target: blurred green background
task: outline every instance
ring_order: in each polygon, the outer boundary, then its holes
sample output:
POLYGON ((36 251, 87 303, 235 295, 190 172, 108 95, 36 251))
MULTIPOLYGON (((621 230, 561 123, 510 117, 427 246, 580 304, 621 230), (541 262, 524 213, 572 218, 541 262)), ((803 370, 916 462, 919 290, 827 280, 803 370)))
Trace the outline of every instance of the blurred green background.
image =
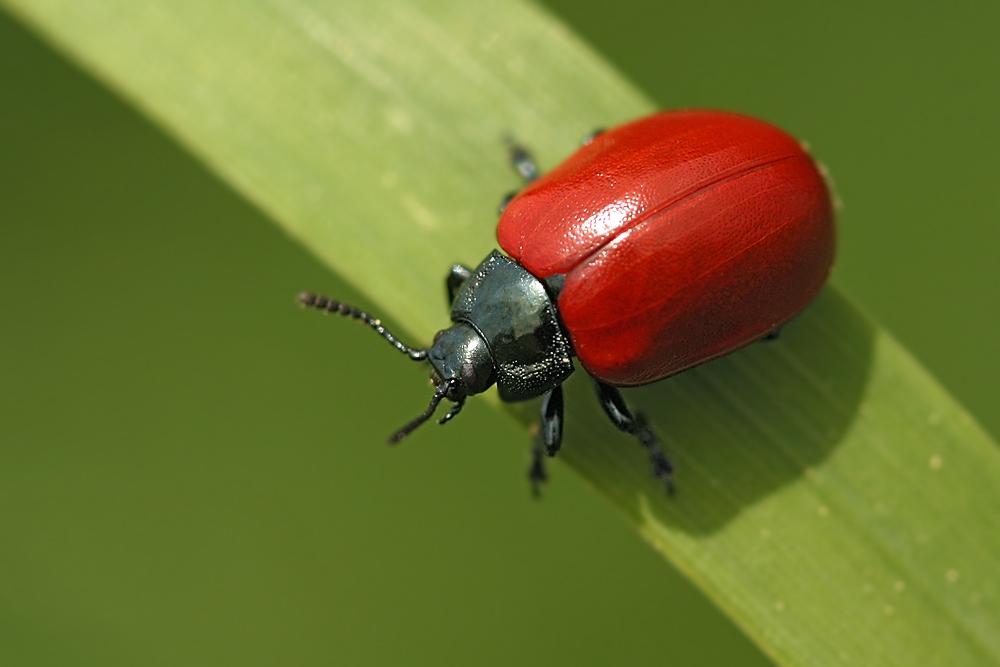
MULTIPOLYGON (((152 126, 9 19, 0 17, 0 301, 3 305, 0 383, 0 663, 7 665, 588 664, 767 665, 767 661, 697 592, 646 548, 614 512, 557 463, 544 502, 532 502, 523 479, 527 444, 520 429, 485 404, 471 402, 462 421, 389 450, 381 439, 425 399, 426 387, 392 382, 401 362, 363 328, 300 313, 290 300, 302 288, 320 289, 366 303, 152 126)), ((759 114, 806 138, 833 173, 844 202, 836 282, 897 335, 994 434, 1000 433, 994 382, 999 374, 1000 293, 991 277, 1000 235, 997 172, 1000 52, 992 35, 1000 7, 977 2, 935 10, 906 3, 783 3, 615 4, 558 0, 547 5, 664 106, 716 106, 759 114)))

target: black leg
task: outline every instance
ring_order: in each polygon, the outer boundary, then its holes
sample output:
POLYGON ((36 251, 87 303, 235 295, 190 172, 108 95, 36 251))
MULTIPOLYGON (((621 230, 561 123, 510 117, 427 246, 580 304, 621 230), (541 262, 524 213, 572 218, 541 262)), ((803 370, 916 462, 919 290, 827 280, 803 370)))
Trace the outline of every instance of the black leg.
POLYGON ((766 342, 773 341, 779 338, 781 333, 782 327, 779 326, 774 329, 764 336, 761 340, 766 342))
POLYGON ((472 270, 465 266, 460 264, 455 264, 450 267, 448 275, 446 277, 446 286, 448 302, 448 306, 451 306, 459 289, 472 274, 472 270))
POLYGON ((673 493, 673 488, 672 476, 673 466, 662 450, 659 440, 648 426, 642 414, 638 413, 633 417, 617 388, 595 380, 595 385, 598 397, 602 407, 614 425, 621 430, 636 437, 647 451, 652 465, 653 474, 664 483, 668 492, 673 493))
POLYGON ((559 449, 561 444, 563 428, 563 399, 561 385, 557 385, 544 396, 541 408, 541 418, 539 434, 534 438, 532 449, 532 461, 528 474, 534 497, 540 497, 541 486, 547 479, 544 463, 545 455, 554 456, 559 449))
POLYGON ((538 166, 530 152, 524 147, 511 138, 507 138, 507 142, 509 154, 509 159, 512 166, 521 178, 525 185, 537 179, 540 173, 538 166))
POLYGON ((510 191, 505 194, 498 205, 498 209, 497 211, 498 215, 502 215, 510 201, 517 195, 517 191, 510 191))
MULTIPOLYGON (((540 174, 538 166, 529 150, 519 144, 511 137, 505 138, 508 148, 510 163, 525 185, 537 179, 540 174)), ((502 214, 511 200, 516 196, 517 191, 510 191, 503 196, 498 206, 498 214, 502 214)))
POLYGON ((586 145, 592 142, 595 138, 604 133, 605 129, 603 128, 597 128, 590 132, 589 134, 585 135, 581 142, 581 145, 586 145))
POLYGON ((547 480, 547 476, 544 464, 545 448, 540 434, 534 440, 532 448, 532 462, 528 472, 529 481, 531 485, 532 493, 536 498, 541 496, 541 487, 547 480))
POLYGON ((541 434, 546 453, 550 456, 554 456, 560 448, 562 439, 563 428, 564 405, 561 385, 557 385, 545 395, 541 408, 541 434))

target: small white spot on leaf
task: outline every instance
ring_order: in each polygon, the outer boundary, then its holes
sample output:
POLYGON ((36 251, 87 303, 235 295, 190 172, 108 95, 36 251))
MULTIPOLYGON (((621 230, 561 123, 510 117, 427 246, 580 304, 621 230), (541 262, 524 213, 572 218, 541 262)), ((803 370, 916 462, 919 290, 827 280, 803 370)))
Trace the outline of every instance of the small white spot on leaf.
POLYGON ((506 64, 509 72, 514 75, 522 75, 525 71, 525 62, 523 58, 518 56, 516 56, 509 59, 506 64))
POLYGON ((436 216, 417 199, 411 195, 405 195, 400 199, 403 206, 418 225, 428 230, 433 229, 439 226, 436 216))
POLYGON ((394 171, 388 170, 382 173, 380 180, 380 184, 387 189, 393 189, 399 184, 399 175, 394 171))
POLYGON ((414 124, 412 117, 405 109, 399 108, 391 108, 386 110, 385 115, 386 122, 390 128, 401 134, 411 134, 414 124))

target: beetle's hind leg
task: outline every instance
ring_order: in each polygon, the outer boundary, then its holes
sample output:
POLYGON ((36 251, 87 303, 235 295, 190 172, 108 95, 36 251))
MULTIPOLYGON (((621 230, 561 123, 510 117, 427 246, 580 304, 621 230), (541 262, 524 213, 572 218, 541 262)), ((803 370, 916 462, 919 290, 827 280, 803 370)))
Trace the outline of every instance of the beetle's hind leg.
POLYGON ((782 327, 780 326, 775 328, 762 337, 761 340, 765 342, 768 342, 776 340, 781 336, 782 327))
POLYGON ((672 494, 674 490, 672 476, 673 466, 663 451, 660 441, 649 427, 641 413, 637 413, 633 416, 617 388, 599 381, 595 380, 595 388, 602 407, 609 418, 615 426, 621 430, 634 436, 647 451, 652 467, 652 472, 665 486, 667 491, 672 494))
POLYGON ((460 264, 453 264, 450 268, 445 280, 446 284, 447 304, 450 308, 454 301, 458 291, 461 287, 472 275, 472 270, 464 265, 460 264))

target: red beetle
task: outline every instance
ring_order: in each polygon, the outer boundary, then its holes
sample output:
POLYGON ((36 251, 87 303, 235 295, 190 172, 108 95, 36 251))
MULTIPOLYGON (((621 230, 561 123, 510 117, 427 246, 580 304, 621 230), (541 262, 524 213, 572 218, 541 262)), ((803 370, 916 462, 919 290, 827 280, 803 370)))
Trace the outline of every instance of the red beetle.
POLYGON ((671 487, 671 465, 641 415, 631 414, 616 387, 648 384, 777 333, 780 326, 804 308, 823 286, 833 262, 835 239, 830 195, 815 163, 794 138, 761 120, 726 112, 691 110, 658 113, 597 134, 554 170, 541 178, 527 150, 512 144, 512 162, 528 185, 506 203, 496 233, 506 255, 494 250, 475 270, 455 264, 446 278, 453 325, 437 334, 430 349, 406 347, 367 313, 322 296, 304 292, 298 299, 305 305, 362 319, 412 360, 429 361, 436 390, 427 409, 390 438, 395 443, 431 417, 443 398, 454 403, 439 423, 445 423, 461 411, 465 398, 496 384, 502 400, 513 401, 543 396, 541 439, 536 445, 530 475, 535 485, 545 479, 542 454, 554 455, 561 443, 563 415, 561 384, 574 369, 573 356, 593 376, 602 407, 618 428, 637 437, 650 453, 654 474, 671 487))

